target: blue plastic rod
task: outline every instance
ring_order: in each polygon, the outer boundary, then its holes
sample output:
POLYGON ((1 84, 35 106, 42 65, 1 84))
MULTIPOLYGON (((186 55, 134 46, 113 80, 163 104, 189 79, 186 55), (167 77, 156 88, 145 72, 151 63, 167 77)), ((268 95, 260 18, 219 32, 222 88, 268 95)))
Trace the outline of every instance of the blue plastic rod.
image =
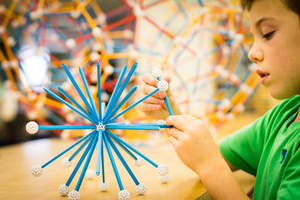
POLYGON ((102 121, 102 117, 101 106, 101 77, 100 68, 100 64, 98 60, 97 65, 97 72, 98 88, 98 103, 99 109, 98 113, 99 111, 99 116, 100 122, 102 121))
POLYGON ((127 66, 124 66, 118 79, 112 94, 107 107, 104 118, 105 118, 105 116, 109 114, 115 105, 114 103, 113 105, 113 102, 118 100, 120 98, 117 95, 119 89, 122 82, 127 69, 127 66))
MULTIPOLYGON (((166 92, 165 93, 165 98, 164 98, 168 111, 170 116, 174 115, 173 114, 173 112, 167 97, 166 92)), ((161 81, 160 77, 157 77, 158 80, 161 81)))
POLYGON ((115 163, 111 150, 106 137, 106 134, 103 134, 103 136, 105 144, 110 160, 115 174, 119 187, 120 191, 124 190, 121 179, 120 180, 120 176, 115 163))
POLYGON ((95 132, 95 130, 92 131, 92 132, 85 136, 69 147, 53 158, 49 161, 40 167, 43 168, 44 168, 49 164, 64 154, 80 143, 88 137, 94 134, 95 132))
MULTIPOLYGON (((135 160, 137 160, 137 157, 130 151, 121 143, 113 138, 112 138, 123 150, 127 153, 135 160)), ((107 129, 106 131, 108 131, 107 129)))
POLYGON ((127 108, 115 116, 111 119, 108 121, 110 122, 112 121, 123 114, 137 105, 149 97, 155 93, 159 91, 158 87, 156 90, 155 88, 155 90, 144 97, 127 108))
POLYGON ((107 122, 121 107, 131 96, 137 89, 137 87, 133 87, 130 91, 122 100, 112 111, 112 112, 105 116, 104 121, 103 119, 103 123, 107 123, 107 122))
POLYGON ((86 114, 87 118, 88 116, 90 120, 96 122, 98 121, 95 118, 94 120, 92 115, 91 117, 91 114, 86 111, 80 104, 76 102, 76 100, 71 97, 67 92, 62 89, 63 88, 58 87, 58 90, 71 102, 79 109, 85 114, 86 114))
POLYGON ((86 140, 73 154, 69 159, 69 161, 72 161, 79 152, 89 143, 92 137, 92 135, 87 139, 86 140))
POLYGON ((128 172, 135 183, 137 185, 139 185, 139 182, 131 170, 122 156, 118 150, 115 145, 112 141, 108 135, 107 138, 107 139, 113 149, 126 169, 127 171, 128 172))
POLYGON ((100 162, 102 159, 101 149, 103 149, 102 144, 103 146, 103 140, 102 136, 103 134, 101 128, 98 132, 98 141, 97 154, 97 158, 96 171, 97 177, 100 173, 100 162))
MULTIPOLYGON (((137 63, 135 63, 130 70, 123 83, 120 88, 117 92, 119 93, 116 94, 116 98, 112 99, 112 104, 113 106, 116 105, 116 104, 124 90, 127 85, 129 81, 137 66, 137 63)), ((121 73, 122 75, 123 71, 123 69, 121 73)), ((111 111, 110 109, 109 112, 111 111)), ((112 114, 111 116, 113 116, 112 114)), ((108 118, 110 118, 109 116, 108 118)), ((117 113, 117 110, 116 111, 117 113)))
POLYGON ((93 114, 94 113, 93 110, 85 97, 83 93, 79 87, 77 83, 74 78, 65 64, 62 64, 62 66, 66 73, 69 78, 73 84, 76 90, 85 104, 87 108, 92 115, 94 115, 95 119, 96 118, 98 117, 93 114))
POLYGON ((90 101, 90 103, 92 106, 92 108, 95 116, 96 115, 99 123, 99 121, 100 121, 97 110, 95 104, 95 103, 90 92, 88 84, 84 75, 84 73, 81 67, 79 67, 79 71, 83 82, 87 93, 90 101))
MULTIPOLYGON (((69 186, 71 183, 78 170, 79 169, 87 154, 91 148, 92 144, 93 144, 97 137, 95 136, 98 134, 94 134, 92 139, 88 146, 85 150, 77 164, 68 180, 66 184, 66 186, 69 186)), ((94 133, 98 133, 95 131, 94 129, 94 133)))
POLYGON ((79 114, 88 120, 92 123, 94 123, 94 122, 90 120, 88 116, 87 116, 83 113, 67 102, 62 99, 58 96, 49 90, 45 88, 44 89, 47 93, 51 95, 64 104, 79 114))
MULTIPOLYGON (((102 140, 101 155, 102 171, 102 180, 105 184, 105 177, 104 162, 104 152, 103 154, 104 150, 103 152, 104 147, 103 143, 104 141, 103 137, 104 133, 102 133, 102 140)), ((105 108, 105 102, 102 102, 101 105, 101 112, 102 116, 104 116, 105 108)))
POLYGON ((107 129, 118 129, 135 130, 160 130, 160 127, 157 125, 152 125, 148 126, 147 124, 108 124, 104 127, 107 129))
POLYGON ((77 191, 79 191, 81 185, 83 180, 83 178, 85 175, 91 159, 96 145, 97 143, 97 133, 93 139, 93 143, 90 149, 88 150, 90 151, 85 163, 85 164, 83 168, 80 176, 75 189, 77 191))
POLYGON ((38 126, 39 128, 39 130, 59 130, 74 129, 95 129, 96 127, 96 125, 50 125, 48 126, 38 126))
POLYGON ((115 140, 118 141, 123 144, 131 150, 135 152, 135 153, 139 155, 143 158, 148 162, 157 168, 159 166, 145 156, 135 149, 128 144, 127 143, 116 136, 108 130, 105 131, 115 140))

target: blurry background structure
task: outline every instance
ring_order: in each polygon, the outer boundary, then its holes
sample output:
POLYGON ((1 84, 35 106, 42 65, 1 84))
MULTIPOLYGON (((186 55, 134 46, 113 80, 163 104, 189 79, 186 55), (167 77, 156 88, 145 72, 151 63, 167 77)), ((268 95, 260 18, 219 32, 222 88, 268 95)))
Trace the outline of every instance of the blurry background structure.
MULTIPOLYGON (((122 66, 127 65, 129 69, 136 61, 138 65, 135 76, 131 81, 130 87, 141 84, 140 74, 151 72, 155 67, 163 70, 164 76, 172 77, 171 88, 183 112, 199 118, 205 121, 213 133, 217 133, 220 128, 238 114, 247 112, 262 115, 276 103, 264 88, 259 87, 259 79, 255 72, 255 67, 247 57, 247 53, 254 41, 249 30, 248 14, 240 10, 237 0, 145 0, 60 0, 0 0, 0 146, 38 138, 54 137, 74 138, 84 136, 85 132, 40 131, 34 136, 25 132, 25 124, 32 119, 40 124, 85 124, 81 117, 67 109, 59 102, 47 95, 41 88, 45 87, 63 97, 56 88, 61 87, 78 99, 79 97, 62 71, 62 62, 71 69, 73 76, 78 76, 78 65, 84 69, 95 98, 97 98, 96 61, 101 62, 102 76, 101 86, 103 95, 102 100, 108 101, 122 66)), ((126 131, 115 133, 130 140, 153 141, 163 135, 146 132, 126 131)), ((137 110, 133 110, 121 119, 130 122, 148 120, 137 110)), ((78 85, 82 83, 78 78, 78 85)), ((135 102, 136 98, 128 103, 135 102)))

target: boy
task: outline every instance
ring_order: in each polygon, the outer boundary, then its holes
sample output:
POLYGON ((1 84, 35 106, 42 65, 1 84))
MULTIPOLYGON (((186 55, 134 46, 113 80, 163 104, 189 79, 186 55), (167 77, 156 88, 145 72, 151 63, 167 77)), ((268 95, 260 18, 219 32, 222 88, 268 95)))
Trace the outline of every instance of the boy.
MULTIPOLYGON (((256 176, 256 181, 254 191, 254 199, 272 200, 277 199, 300 199, 300 150, 298 150, 300 146, 300 69, 300 0, 241 0, 242 7, 250 12, 251 29, 255 38, 255 42, 249 53, 249 57, 257 66, 257 73, 261 78, 261 84, 267 87, 271 96, 282 101, 271 110, 251 124, 222 140, 219 147, 215 143, 208 129, 202 121, 190 116, 182 115, 170 90, 166 93, 175 115, 169 118, 164 103, 164 93, 158 93, 141 103, 139 107, 145 115, 157 119, 165 117, 167 125, 175 126, 169 130, 169 139, 182 162, 196 173, 201 179, 212 199, 239 199, 249 199, 240 187, 232 175, 232 171, 240 169, 256 176)), ((140 88, 142 97, 156 88, 157 80, 149 74, 144 74, 142 80, 146 83, 140 88)), ((169 83, 171 78, 165 78, 169 83)))

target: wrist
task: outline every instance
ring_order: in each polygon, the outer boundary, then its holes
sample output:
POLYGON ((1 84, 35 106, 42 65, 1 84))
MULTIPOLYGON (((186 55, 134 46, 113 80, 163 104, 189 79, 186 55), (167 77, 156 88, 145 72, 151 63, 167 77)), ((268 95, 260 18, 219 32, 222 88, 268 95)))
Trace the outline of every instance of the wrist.
POLYGON ((216 156, 216 157, 208 162, 202 163, 194 170, 197 175, 202 179, 203 178, 205 179, 206 177, 212 175, 210 174, 214 174, 219 171, 224 171, 229 170, 228 166, 224 159, 220 156, 216 156))

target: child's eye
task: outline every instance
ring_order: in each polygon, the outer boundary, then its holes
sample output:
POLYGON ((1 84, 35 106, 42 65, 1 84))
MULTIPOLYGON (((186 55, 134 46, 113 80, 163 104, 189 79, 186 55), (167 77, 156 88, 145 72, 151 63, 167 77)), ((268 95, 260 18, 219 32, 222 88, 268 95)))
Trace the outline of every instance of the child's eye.
POLYGON ((274 31, 272 32, 271 32, 267 34, 263 35, 263 38, 267 40, 270 40, 273 35, 274 31))

